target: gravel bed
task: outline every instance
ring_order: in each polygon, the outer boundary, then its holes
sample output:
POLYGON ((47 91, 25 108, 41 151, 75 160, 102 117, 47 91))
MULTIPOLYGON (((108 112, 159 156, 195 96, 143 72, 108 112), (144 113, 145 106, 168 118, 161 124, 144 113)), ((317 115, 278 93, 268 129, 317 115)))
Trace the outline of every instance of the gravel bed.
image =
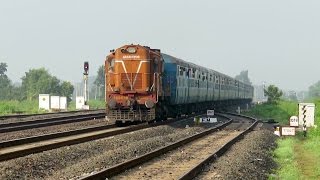
POLYGON ((24 121, 39 120, 46 118, 63 117, 68 116, 81 115, 86 114, 90 114, 96 112, 96 113, 102 111, 100 112, 105 112, 102 110, 99 110, 95 111, 82 111, 71 113, 57 113, 47 114, 31 116, 22 118, 11 118, 0 120, 0 124, 3 124, 12 123, 24 121))
POLYGON ((233 146, 231 148, 229 151, 215 162, 205 168, 202 174, 201 174, 195 179, 228 179, 232 180, 237 179, 246 180, 246 179, 250 180, 255 179, 259 180, 264 179, 268 179, 268 175, 272 173, 272 169, 276 167, 275 163, 272 159, 271 151, 275 148, 276 144, 275 141, 277 137, 273 133, 272 131, 266 130, 257 130, 259 131, 254 131, 245 136, 245 138, 240 141, 233 146))
POLYGON ((18 131, 4 133, 0 133, 0 142, 2 141, 6 141, 15 139, 33 136, 41 135, 45 134, 61 132, 73 130, 90 127, 91 126, 103 125, 107 125, 107 121, 106 123, 105 119, 95 119, 93 120, 83 121, 81 122, 71 123, 59 125, 50 126, 46 127, 36 128, 18 131))
POLYGON ((64 179, 77 178, 106 167, 109 167, 141 155, 189 136, 204 131, 207 127, 214 126, 209 124, 202 126, 194 126, 193 122, 190 118, 189 120, 172 124, 145 129, 129 133, 75 145, 69 146, 19 158, 3 162, 0 162, 0 179, 64 179))
POLYGON ((196 140, 192 142, 164 154, 142 164, 134 168, 128 170, 114 177, 110 178, 110 180, 129 179, 148 179, 152 180, 165 179, 178 179, 188 170, 195 165, 199 163, 207 157, 211 152, 215 152, 218 148, 223 146, 227 142, 242 132, 236 131, 226 131, 222 130, 196 140))

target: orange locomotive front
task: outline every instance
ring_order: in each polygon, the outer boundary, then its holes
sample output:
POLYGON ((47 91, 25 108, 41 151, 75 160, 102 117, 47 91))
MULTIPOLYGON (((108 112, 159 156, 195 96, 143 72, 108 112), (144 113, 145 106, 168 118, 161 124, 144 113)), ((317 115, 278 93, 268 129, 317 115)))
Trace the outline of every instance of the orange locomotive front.
POLYGON ((163 71, 163 60, 160 53, 160 50, 155 49, 151 49, 148 47, 137 45, 126 45, 122 47, 111 51, 111 54, 107 56, 105 63, 106 93, 106 100, 107 106, 106 111, 108 120, 113 121, 148 121, 156 119, 156 108, 158 101, 159 96, 160 98, 162 92, 161 87, 161 74, 163 71))

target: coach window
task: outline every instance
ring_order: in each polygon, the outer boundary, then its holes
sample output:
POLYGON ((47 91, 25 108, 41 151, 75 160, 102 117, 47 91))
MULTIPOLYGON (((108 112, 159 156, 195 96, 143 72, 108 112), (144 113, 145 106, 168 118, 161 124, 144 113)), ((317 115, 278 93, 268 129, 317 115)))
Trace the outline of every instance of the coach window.
POLYGON ((183 67, 183 76, 188 76, 187 73, 188 73, 187 68, 183 67))
POLYGON ((224 90, 225 88, 224 89, 225 85, 225 78, 222 77, 221 82, 221 84, 222 88, 220 89, 224 90))
POLYGON ((179 70, 179 75, 182 76, 183 76, 183 67, 180 67, 179 70))

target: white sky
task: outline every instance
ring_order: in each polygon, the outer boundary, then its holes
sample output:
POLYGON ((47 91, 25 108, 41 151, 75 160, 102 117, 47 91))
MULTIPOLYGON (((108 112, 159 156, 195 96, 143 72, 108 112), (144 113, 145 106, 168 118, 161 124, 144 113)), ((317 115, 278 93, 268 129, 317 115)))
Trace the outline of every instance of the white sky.
POLYGON ((114 49, 128 43, 137 43, 160 49, 165 53, 175 56, 218 71, 234 77, 242 71, 248 69, 250 79, 256 84, 260 84, 264 81, 278 86, 283 89, 304 90, 320 79, 320 16, 320 0, 314 0, 223 0, 163 0, 159 1, 149 0, 94 0, 90 1, 78 0, 0 0, 0 62, 8 63, 8 75, 16 83, 31 68, 45 67, 52 74, 63 80, 74 82, 82 80, 83 61, 90 61, 90 75, 95 75, 98 68, 103 62, 110 49, 114 49))

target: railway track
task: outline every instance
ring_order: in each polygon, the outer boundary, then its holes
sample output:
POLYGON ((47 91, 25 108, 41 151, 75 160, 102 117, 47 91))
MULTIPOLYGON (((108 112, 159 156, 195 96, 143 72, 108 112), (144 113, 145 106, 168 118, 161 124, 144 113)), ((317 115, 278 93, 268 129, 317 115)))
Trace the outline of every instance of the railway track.
POLYGON ((211 128, 203 132, 186 138, 182 140, 133 159, 100 171, 92 173, 81 179, 104 179, 112 177, 116 179, 191 179, 197 176, 205 165, 221 155, 238 140, 253 129, 257 125, 258 121, 248 117, 239 117, 233 114, 226 114, 225 117, 229 119, 228 121, 216 127, 211 128))
POLYGON ((79 122, 94 119, 104 118, 106 113, 102 112, 97 112, 99 113, 84 114, 78 115, 73 115, 60 117, 46 118, 36 120, 32 120, 15 122, 10 123, 0 124, 0 133, 10 132, 23 130, 35 128, 50 126, 63 124, 79 122))
POLYGON ((151 124, 146 123, 127 127, 118 127, 114 124, 110 125, 100 126, 82 129, 70 131, 48 134, 37 136, 18 139, 2 142, 0 144, 0 161, 3 161, 24 156, 27 155, 41 152, 47 150, 55 149, 64 146, 76 144, 98 139, 112 136, 125 133, 136 131, 141 129, 163 125, 179 121, 185 119, 181 117, 175 119, 169 120, 162 122, 151 124))
POLYGON ((86 111, 81 110, 71 111, 67 111, 55 113, 54 112, 50 113, 46 113, 32 114, 18 114, 4 115, 0 116, 0 120, 3 120, 13 118, 26 118, 30 117, 47 116, 55 116, 60 115, 71 114, 85 112, 89 112, 104 111, 104 109, 99 109, 97 110, 84 110, 86 111))

